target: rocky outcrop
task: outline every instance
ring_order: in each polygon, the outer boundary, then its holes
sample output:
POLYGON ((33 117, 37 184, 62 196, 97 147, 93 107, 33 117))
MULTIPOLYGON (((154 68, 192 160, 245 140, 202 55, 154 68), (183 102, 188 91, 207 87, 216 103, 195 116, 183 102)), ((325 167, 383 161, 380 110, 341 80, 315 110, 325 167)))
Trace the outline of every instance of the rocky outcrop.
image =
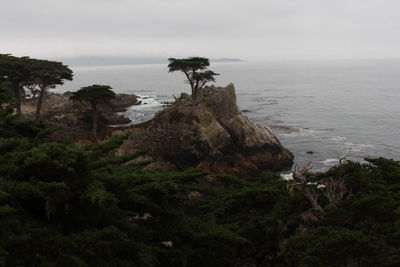
POLYGON ((115 112, 125 112, 128 107, 139 104, 138 102, 138 98, 136 95, 132 94, 117 94, 115 100, 114 98, 111 102, 112 111, 115 112))
POLYGON ((212 172, 225 173, 244 176, 268 169, 276 170, 292 165, 293 154, 283 147, 279 141, 268 128, 254 123, 241 113, 237 107, 235 89, 232 83, 225 87, 207 87, 201 90, 197 105, 193 106, 189 95, 183 94, 175 103, 156 114, 153 119, 145 123, 133 126, 128 129, 130 136, 119 149, 119 154, 123 155, 133 153, 140 149, 147 148, 149 156, 158 161, 164 161, 172 163, 180 169, 195 167, 212 172))
MULTIPOLYGON (((71 91, 61 94, 49 93, 45 95, 42 110, 42 119, 47 122, 59 123, 71 126, 80 125, 79 117, 86 111, 91 109, 90 104, 70 101, 69 99, 72 95, 71 91)), ((111 100, 111 105, 100 105, 100 109, 102 112, 102 116, 106 119, 108 124, 126 124, 131 122, 130 119, 116 113, 125 111, 130 106, 137 104, 137 96, 133 94, 117 94, 115 99, 111 100)), ((22 108, 26 117, 33 119, 36 103, 36 99, 28 99, 24 101, 22 108)))

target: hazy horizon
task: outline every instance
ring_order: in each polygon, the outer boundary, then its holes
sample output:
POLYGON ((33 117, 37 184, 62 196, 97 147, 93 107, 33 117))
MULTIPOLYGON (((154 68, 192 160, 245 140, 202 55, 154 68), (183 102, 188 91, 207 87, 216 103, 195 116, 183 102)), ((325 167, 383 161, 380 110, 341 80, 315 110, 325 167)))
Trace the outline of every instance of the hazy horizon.
MULTIPOLYGON (((168 57, 142 57, 122 56, 118 57, 110 56, 84 56, 80 57, 50 58, 47 59, 60 61, 71 67, 91 67, 112 66, 147 65, 151 64, 158 65, 164 65, 168 64, 168 57)), ((211 64, 226 63, 252 63, 267 64, 272 63, 283 64, 287 63, 296 64, 296 63, 301 64, 311 63, 338 62, 345 64, 359 63, 364 61, 369 62, 382 62, 389 61, 398 62, 400 61, 400 57, 393 58, 347 58, 325 59, 294 59, 270 60, 266 59, 250 60, 239 58, 210 58, 211 64)))
POLYGON ((400 17, 397 13, 400 8, 400 2, 393 0, 340 0, 336 1, 310 0, 250 0, 245 2, 237 0, 198 1, 192 0, 150 0, 144 1, 122 0, 111 1, 101 0, 73 0, 69 1, 39 0, 3 0, 0 18, 2 29, 0 45, 0 53, 9 53, 19 56, 27 55, 42 58, 68 58, 80 56, 145 57, 170 57, 203 56, 211 58, 239 58, 250 61, 269 60, 306 60, 400 58, 400 36, 398 32, 400 28, 400 17))

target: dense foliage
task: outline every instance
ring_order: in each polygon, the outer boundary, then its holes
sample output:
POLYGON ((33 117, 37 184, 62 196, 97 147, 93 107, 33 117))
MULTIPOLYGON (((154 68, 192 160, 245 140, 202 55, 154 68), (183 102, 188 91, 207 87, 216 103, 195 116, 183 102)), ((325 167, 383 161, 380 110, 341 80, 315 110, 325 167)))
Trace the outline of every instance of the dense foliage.
MULTIPOLYGON (((213 266, 400 266, 400 162, 387 159, 367 159, 367 163, 344 162, 324 173, 295 172, 293 181, 283 181, 278 174, 269 172, 257 177, 246 179, 223 175, 210 175, 194 169, 180 172, 157 172, 146 169, 150 161, 140 161, 139 157, 145 150, 123 157, 117 156, 116 151, 126 136, 117 136, 105 143, 78 147, 65 141, 60 143, 46 141, 46 135, 52 130, 40 123, 17 120, 12 110, 18 101, 12 99, 12 91, 25 82, 17 78, 14 83, 4 79, 0 83, 0 266, 213 266)), ((113 98, 113 93, 106 87, 105 99, 113 98)), ((3 60, 10 57, 5 54, 3 60)))
MULTIPOLYGON (((289 265, 318 266, 400 266, 400 163, 397 161, 381 158, 377 159, 367 159, 368 164, 349 162, 332 168, 325 173, 313 175, 319 182, 329 179, 342 180, 346 186, 347 191, 344 198, 335 205, 327 205, 320 219, 310 224, 296 235, 288 240, 284 256, 289 265)), ((326 204, 328 199, 321 197, 321 202, 326 204)))
POLYGON ((277 250, 280 231, 274 231, 274 216, 283 217, 296 206, 294 202, 278 201, 289 197, 284 192, 284 185, 274 180, 275 176, 271 175, 259 182, 250 182, 230 177, 219 177, 219 186, 200 185, 198 181, 206 177, 203 173, 193 170, 177 173, 159 173, 143 170, 144 163, 130 164, 120 164, 136 157, 118 158, 111 151, 119 145, 123 137, 112 140, 108 143, 79 149, 70 144, 46 143, 25 136, 21 137, 5 138, 0 139, 1 160, 0 173, 1 219, 0 223, 1 235, 0 247, 1 263, 6 266, 150 266, 158 265, 177 266, 200 266, 204 265, 219 266, 258 254, 262 258, 263 254, 277 250), (261 226, 267 222, 273 222, 266 230, 261 226), (262 242, 250 241, 253 237, 262 242), (236 259, 231 254, 242 255, 236 259), (284 203, 288 208, 278 207, 284 203), (264 214, 263 210, 271 210, 264 214))
POLYGON ((321 174, 308 174, 310 181, 315 182, 309 187, 318 195, 322 211, 315 211, 307 198, 298 191, 287 190, 294 185, 282 180, 277 174, 267 173, 254 179, 247 180, 223 175, 211 176, 196 170, 182 172, 160 173, 143 169, 149 163, 134 160, 141 152, 127 157, 119 157, 114 153, 125 137, 117 137, 106 143, 78 148, 72 144, 45 142, 43 138, 46 130, 43 125, 15 122, 6 116, 1 116, 0 140, 0 266, 292 266, 398 266, 400 262, 400 163, 385 159, 369 160, 369 164, 348 162, 321 174), (330 206, 326 187, 315 186, 328 180, 337 179, 344 181, 347 189, 340 202, 330 206))

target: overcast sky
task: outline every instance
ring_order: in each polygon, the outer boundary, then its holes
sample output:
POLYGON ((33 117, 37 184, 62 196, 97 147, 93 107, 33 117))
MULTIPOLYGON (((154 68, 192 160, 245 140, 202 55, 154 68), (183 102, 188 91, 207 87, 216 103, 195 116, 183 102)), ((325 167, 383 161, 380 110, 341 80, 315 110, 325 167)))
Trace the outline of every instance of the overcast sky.
POLYGON ((151 0, 0 0, 0 53, 11 53, 19 56, 28 55, 35 57, 110 56, 144 56, 165 57, 204 56, 213 58, 234 57, 251 60, 327 59, 332 58, 373 58, 400 57, 400 0, 394 0, 151 0))

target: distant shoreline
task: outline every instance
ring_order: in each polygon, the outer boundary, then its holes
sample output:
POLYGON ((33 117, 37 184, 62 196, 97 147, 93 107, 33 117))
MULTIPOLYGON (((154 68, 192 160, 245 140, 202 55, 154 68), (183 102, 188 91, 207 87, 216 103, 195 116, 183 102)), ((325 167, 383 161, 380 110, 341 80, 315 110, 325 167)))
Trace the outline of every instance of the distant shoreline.
MULTIPOLYGON (((80 67, 103 66, 139 65, 162 64, 167 64, 168 62, 167 58, 136 57, 98 57, 96 56, 90 57, 82 56, 84 57, 62 58, 58 58, 54 60, 63 62, 68 65, 74 67, 80 67)), ((230 63, 247 62, 239 58, 218 58, 216 59, 211 59, 211 62, 216 63, 230 63)))

